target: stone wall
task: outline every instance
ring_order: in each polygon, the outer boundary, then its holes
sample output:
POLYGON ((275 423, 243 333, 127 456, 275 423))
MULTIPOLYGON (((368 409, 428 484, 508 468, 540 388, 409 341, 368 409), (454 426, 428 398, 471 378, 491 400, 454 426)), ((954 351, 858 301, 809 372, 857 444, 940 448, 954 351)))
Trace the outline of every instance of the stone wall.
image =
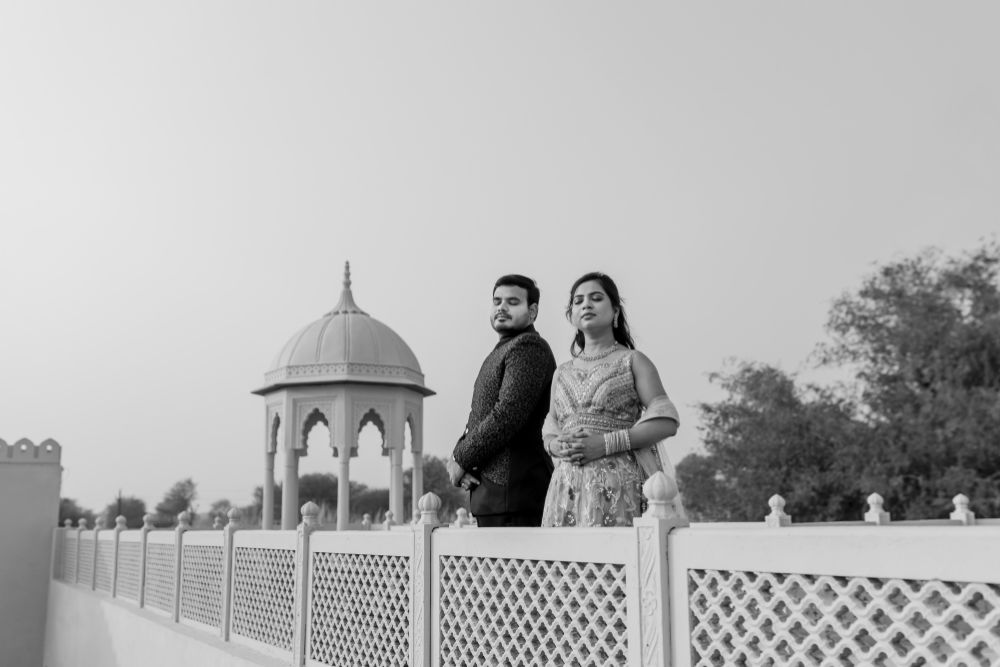
POLYGON ((20 440, 12 445, 0 440, 0 667, 34 667, 42 664, 47 595, 51 572, 51 562, 48 554, 52 553, 53 530, 57 524, 61 481, 60 446, 52 439, 36 445, 27 440, 20 440))

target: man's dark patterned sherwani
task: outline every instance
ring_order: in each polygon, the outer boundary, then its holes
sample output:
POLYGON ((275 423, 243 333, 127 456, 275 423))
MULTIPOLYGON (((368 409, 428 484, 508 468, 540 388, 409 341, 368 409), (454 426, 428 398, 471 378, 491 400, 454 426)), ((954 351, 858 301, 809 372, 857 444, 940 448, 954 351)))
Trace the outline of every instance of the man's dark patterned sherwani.
POLYGON ((480 526, 538 526, 553 465, 543 448, 541 430, 549 405, 550 382, 556 366, 552 350, 531 325, 525 329, 504 335, 482 365, 475 384, 471 410, 465 433, 455 446, 453 457, 463 469, 479 477, 481 484, 470 493, 471 510, 480 526))

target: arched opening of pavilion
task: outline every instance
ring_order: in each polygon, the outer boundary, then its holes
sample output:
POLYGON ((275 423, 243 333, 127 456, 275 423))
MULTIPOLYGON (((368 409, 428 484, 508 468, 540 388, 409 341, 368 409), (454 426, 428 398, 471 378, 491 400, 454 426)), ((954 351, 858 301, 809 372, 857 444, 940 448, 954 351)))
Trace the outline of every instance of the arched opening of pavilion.
POLYGON ((265 386, 252 392, 265 398, 265 431, 262 527, 269 530, 274 524, 274 467, 276 451, 282 450, 284 461, 280 528, 294 529, 298 521, 298 458, 308 455, 308 435, 318 423, 329 428, 331 450, 338 464, 337 530, 347 529, 350 515, 350 461, 358 452, 358 435, 366 425, 374 425, 380 433, 388 465, 389 507, 398 522, 403 519, 403 458, 408 430, 413 469, 412 514, 417 515, 416 502, 423 493, 422 428, 422 401, 435 393, 425 386, 419 362, 406 342, 389 327, 356 306, 351 288, 350 267, 347 262, 340 300, 330 312, 299 330, 280 350, 265 378, 265 386))

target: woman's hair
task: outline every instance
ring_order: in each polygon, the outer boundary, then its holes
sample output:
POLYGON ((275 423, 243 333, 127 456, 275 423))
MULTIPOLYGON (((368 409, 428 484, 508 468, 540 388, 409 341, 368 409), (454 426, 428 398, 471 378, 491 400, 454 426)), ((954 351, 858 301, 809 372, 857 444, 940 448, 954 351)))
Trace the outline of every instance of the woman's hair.
MULTIPOLYGON (((631 335, 623 304, 623 300, 620 295, 616 284, 609 276, 600 272, 590 272, 577 279, 573 284, 569 293, 569 299, 566 309, 566 317, 570 320, 575 291, 583 282, 594 281, 599 282, 611 301, 614 308, 618 310, 617 326, 613 325, 612 332, 615 340, 620 344, 630 349, 635 349, 635 345, 631 335)), ((584 349, 585 341, 582 331, 577 330, 570 347, 571 355, 575 357, 584 349)))

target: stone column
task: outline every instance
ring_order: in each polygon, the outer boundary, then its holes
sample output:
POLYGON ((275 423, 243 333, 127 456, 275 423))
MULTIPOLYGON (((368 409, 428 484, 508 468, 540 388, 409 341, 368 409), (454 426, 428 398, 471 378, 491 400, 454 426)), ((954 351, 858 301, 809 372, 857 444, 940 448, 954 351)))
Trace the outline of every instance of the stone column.
POLYGON ((403 504, 402 471, 402 445, 398 443, 390 449, 390 509, 393 513, 395 520, 399 523, 403 523, 404 519, 403 504))
POLYGON ((298 449, 285 449, 285 473, 282 498, 282 511, 281 530, 295 530, 298 523, 298 449))
POLYGON ((348 530, 350 511, 350 446, 345 444, 340 447, 338 459, 339 466, 338 483, 337 526, 338 531, 348 530))
POLYGON ((262 530, 272 530, 274 521, 273 511, 274 501, 274 467, 275 451, 265 451, 265 473, 263 485, 262 508, 262 530))
POLYGON ((419 499, 423 496, 423 467, 422 452, 413 450, 412 455, 413 464, 412 479, 412 504, 413 516, 417 517, 419 513, 418 508, 419 499))

